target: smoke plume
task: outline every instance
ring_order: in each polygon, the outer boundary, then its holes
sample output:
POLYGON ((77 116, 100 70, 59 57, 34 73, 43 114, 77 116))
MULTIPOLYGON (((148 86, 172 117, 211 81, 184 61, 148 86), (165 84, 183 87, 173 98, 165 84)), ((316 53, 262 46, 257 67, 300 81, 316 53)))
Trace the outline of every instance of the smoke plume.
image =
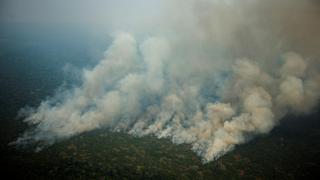
POLYGON ((320 50, 320 3, 314 0, 246 0, 242 1, 228 0, 183 0, 164 1, 165 9, 161 18, 153 24, 154 30, 145 33, 155 35, 142 38, 137 38, 131 33, 117 33, 112 44, 105 53, 104 57, 94 68, 82 70, 82 84, 78 87, 67 90, 43 102, 36 108, 22 110, 24 121, 33 126, 14 142, 18 145, 39 142, 52 143, 81 133, 99 128, 105 128, 115 131, 122 131, 137 136, 154 135, 159 138, 169 138, 176 144, 187 143, 192 145, 192 150, 198 154, 205 163, 216 159, 258 135, 269 133, 286 114, 304 114, 312 111, 319 101, 320 95, 320 50))

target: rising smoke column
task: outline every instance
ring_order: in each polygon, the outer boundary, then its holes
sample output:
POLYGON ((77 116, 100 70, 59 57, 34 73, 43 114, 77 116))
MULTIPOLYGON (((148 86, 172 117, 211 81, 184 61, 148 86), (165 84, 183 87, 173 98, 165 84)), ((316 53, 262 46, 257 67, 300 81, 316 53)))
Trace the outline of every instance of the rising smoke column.
POLYGON ((14 142, 18 145, 39 142, 52 143, 81 133, 99 128, 106 128, 116 131, 124 131, 136 136, 154 135, 159 138, 170 138, 175 144, 190 143, 194 151, 206 162, 214 160, 256 136, 270 132, 286 114, 308 113, 317 105, 320 95, 319 54, 318 49, 320 40, 319 3, 311 0, 303 1, 295 0, 269 1, 247 0, 243 1, 189 0, 182 3, 178 0, 167 2, 168 8, 162 21, 158 23, 163 25, 153 33, 157 36, 138 41, 131 33, 119 33, 101 61, 94 68, 83 70, 81 86, 61 93, 49 100, 44 101, 36 108, 22 111, 24 121, 34 126, 14 142), (169 15, 174 17, 167 20, 169 15))

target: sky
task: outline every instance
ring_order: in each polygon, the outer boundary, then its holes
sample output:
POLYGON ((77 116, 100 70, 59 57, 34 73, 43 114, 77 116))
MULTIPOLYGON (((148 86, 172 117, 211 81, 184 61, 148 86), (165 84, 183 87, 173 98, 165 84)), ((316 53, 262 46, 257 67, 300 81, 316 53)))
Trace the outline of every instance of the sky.
POLYGON ((161 2, 160 0, 66 0, 0 0, 0 22, 26 22, 49 23, 92 23, 114 25, 116 20, 118 22, 135 23, 138 21, 151 21, 150 17, 154 16, 160 12, 161 2))

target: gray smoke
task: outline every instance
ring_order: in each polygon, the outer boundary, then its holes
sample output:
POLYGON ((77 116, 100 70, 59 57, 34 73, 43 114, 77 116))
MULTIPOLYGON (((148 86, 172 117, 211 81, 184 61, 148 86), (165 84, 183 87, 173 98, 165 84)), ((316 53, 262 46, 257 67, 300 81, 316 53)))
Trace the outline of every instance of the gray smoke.
POLYGON ((156 34, 139 41, 131 33, 117 33, 113 43, 105 53, 104 57, 94 68, 82 70, 82 86, 60 93, 49 100, 44 101, 36 108, 22 110, 24 121, 33 126, 14 142, 19 145, 35 142, 45 142, 49 144, 81 133, 99 128, 108 128, 115 131, 123 131, 136 136, 154 135, 159 138, 169 138, 176 144, 187 143, 192 145, 192 149, 206 162, 214 160, 256 136, 268 133, 286 114, 301 114, 311 112, 318 103, 320 96, 319 50, 320 46, 320 6, 318 1, 310 0, 245 0, 241 1, 229 0, 181 0, 165 1, 166 8, 161 19, 154 24, 155 29, 147 34, 156 34))

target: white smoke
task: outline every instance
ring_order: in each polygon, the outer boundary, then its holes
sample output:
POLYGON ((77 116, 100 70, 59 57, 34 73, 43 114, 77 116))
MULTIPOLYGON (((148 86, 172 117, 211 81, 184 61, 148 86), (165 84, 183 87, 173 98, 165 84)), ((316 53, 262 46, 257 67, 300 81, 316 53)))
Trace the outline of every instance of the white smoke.
POLYGON ((320 35, 319 4, 311 0, 302 1, 298 0, 243 1, 191 0, 181 2, 176 0, 166 3, 170 6, 164 14, 164 20, 157 23, 160 27, 153 32, 157 36, 146 38, 141 43, 130 33, 119 33, 101 61, 94 68, 83 70, 82 86, 67 91, 41 103, 38 108, 24 111, 25 121, 34 127, 15 141, 16 144, 25 144, 31 142, 44 142, 51 144, 57 140, 66 138, 102 127, 117 131, 123 131, 137 136, 154 135, 160 138, 170 138, 175 144, 185 143, 192 144, 192 148, 206 163, 216 159, 243 143, 258 135, 268 133, 287 113, 308 113, 316 106, 320 98, 319 49, 320 35))

